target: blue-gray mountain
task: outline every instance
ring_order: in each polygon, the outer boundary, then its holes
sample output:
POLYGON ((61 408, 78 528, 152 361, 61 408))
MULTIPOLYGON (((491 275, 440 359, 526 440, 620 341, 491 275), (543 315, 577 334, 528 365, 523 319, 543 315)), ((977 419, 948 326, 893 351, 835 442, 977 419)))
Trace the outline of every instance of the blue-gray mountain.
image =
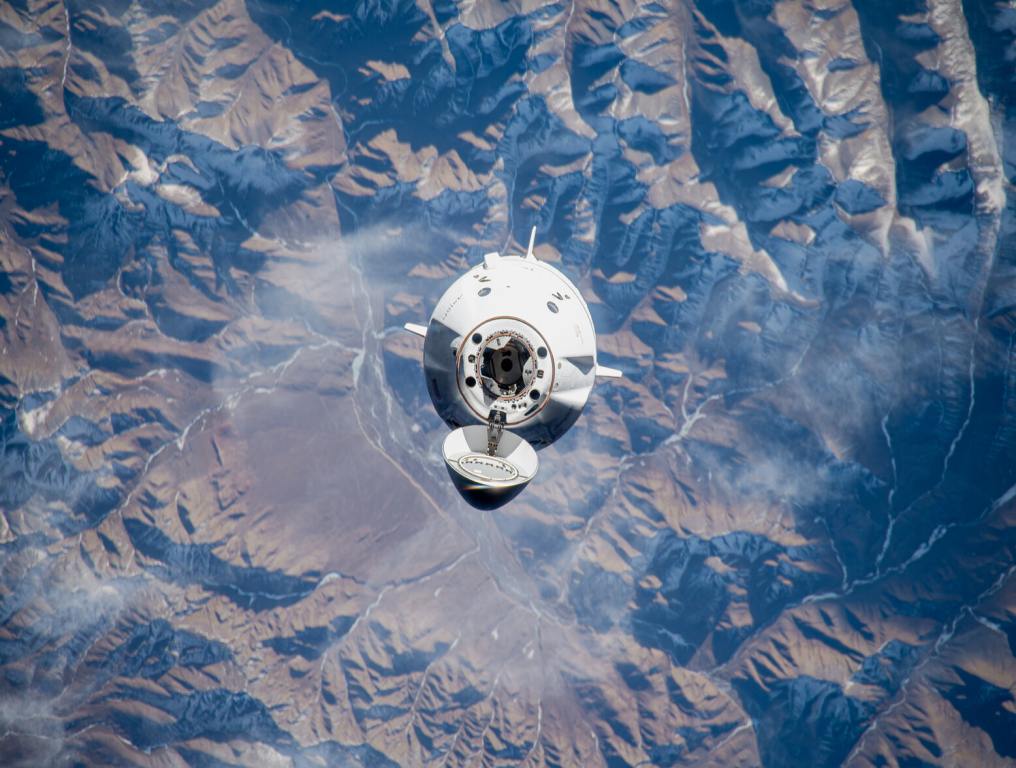
POLYGON ((1016 760, 1016 149, 1016 11, 1000 0, 723 0, 530 2, 193 0, 185 3, 16 1, 0 5, 0 759, 4 765, 1005 766, 1016 760), (421 382, 419 339, 396 331, 404 321, 423 322, 450 279, 489 251, 514 246, 536 225, 539 257, 557 263, 591 300, 602 359, 626 376, 597 386, 588 409, 523 496, 495 514, 466 508, 447 484, 437 450, 444 431, 421 382))

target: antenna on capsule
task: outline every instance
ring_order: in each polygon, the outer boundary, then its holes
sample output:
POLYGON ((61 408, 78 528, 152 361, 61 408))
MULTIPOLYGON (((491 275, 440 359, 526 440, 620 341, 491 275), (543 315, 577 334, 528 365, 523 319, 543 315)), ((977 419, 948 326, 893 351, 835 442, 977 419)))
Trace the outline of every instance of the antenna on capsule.
POLYGON ((527 252, 525 258, 530 259, 535 259, 534 251, 535 241, 537 231, 537 227, 533 226, 530 237, 527 252))

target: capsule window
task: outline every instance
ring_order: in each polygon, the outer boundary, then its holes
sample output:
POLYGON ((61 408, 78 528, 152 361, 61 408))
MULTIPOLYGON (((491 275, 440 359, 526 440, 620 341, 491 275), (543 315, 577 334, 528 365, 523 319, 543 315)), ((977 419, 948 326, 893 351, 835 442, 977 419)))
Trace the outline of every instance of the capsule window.
POLYGON ((557 305, 552 301, 547 301, 547 308, 553 313, 558 313, 559 309, 557 305))

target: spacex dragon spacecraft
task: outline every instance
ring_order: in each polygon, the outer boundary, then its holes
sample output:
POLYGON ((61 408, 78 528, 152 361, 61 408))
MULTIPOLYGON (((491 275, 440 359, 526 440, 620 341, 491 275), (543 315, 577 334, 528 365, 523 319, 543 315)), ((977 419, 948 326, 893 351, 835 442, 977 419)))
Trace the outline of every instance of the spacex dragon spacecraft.
POLYGON ((424 338, 424 370, 429 394, 438 413, 453 430, 444 441, 442 451, 449 474, 465 501, 480 509, 495 509, 515 497, 536 474, 539 462, 535 451, 559 439, 578 418, 590 394, 596 376, 621 377, 621 371, 597 365, 595 333, 589 309, 574 285, 557 268, 536 259, 533 252, 536 230, 534 226, 525 256, 484 255, 483 262, 459 277, 438 301, 427 327, 407 322, 404 328, 424 338))

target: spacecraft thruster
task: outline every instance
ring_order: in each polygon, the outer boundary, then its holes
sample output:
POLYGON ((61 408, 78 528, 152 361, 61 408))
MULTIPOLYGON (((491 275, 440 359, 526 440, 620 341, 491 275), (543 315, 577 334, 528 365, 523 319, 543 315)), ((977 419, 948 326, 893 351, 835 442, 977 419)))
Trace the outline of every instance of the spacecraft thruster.
POLYGON ((496 509, 518 495, 537 473, 539 463, 536 451, 559 439, 577 419, 587 401, 596 377, 621 377, 620 371, 597 364, 595 333, 589 309, 574 285, 556 268, 534 257, 535 227, 525 256, 486 253, 482 262, 457 279, 438 301, 427 327, 406 322, 405 329, 424 338, 424 370, 427 387, 437 412, 453 430, 444 440, 442 450, 446 467, 458 491, 471 505, 483 509, 496 509))

